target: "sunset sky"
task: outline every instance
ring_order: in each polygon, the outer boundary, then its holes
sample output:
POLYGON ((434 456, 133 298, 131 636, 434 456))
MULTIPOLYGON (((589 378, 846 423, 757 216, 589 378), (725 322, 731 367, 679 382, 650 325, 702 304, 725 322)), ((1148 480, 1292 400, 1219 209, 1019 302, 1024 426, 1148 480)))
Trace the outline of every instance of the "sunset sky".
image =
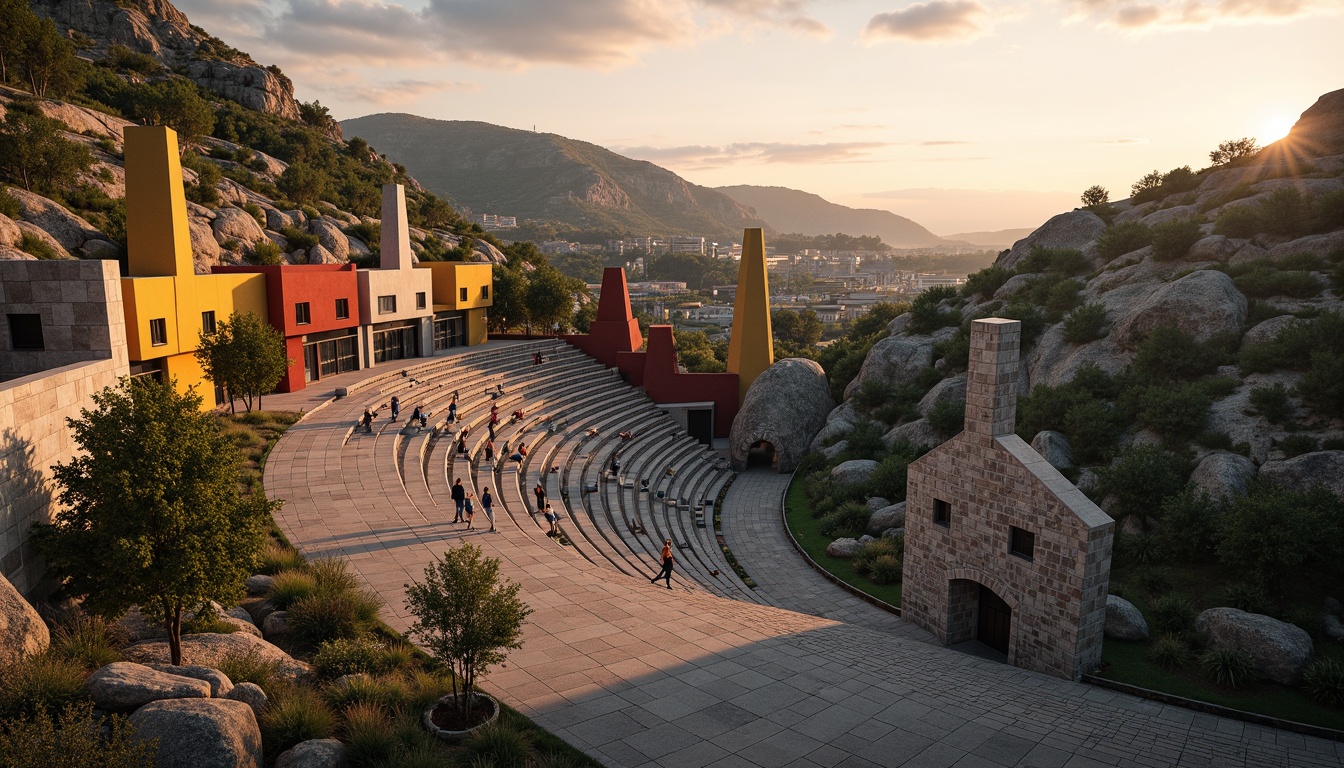
POLYGON ((701 185, 779 185, 805 190, 845 205, 890 209, 942 234, 1038 225, 1051 215, 1074 206, 1082 189, 1100 183, 1118 200, 1148 170, 1207 165, 1207 153, 1221 140, 1254 135, 1264 143, 1280 137, 1320 94, 1344 87, 1344 0, 937 0, 922 3, 858 0, 409 0, 401 3, 345 0, 179 0, 175 3, 197 24, 266 64, 277 63, 294 80, 299 100, 321 100, 339 120, 379 112, 406 112, 439 119, 475 120, 560 134, 658 163, 701 185))

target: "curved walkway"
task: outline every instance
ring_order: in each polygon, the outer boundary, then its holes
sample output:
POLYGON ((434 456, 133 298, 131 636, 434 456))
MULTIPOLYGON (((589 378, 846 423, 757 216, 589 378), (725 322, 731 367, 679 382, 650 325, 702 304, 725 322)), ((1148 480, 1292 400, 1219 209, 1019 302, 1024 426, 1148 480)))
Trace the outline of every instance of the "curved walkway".
POLYGON ((769 536, 770 505, 761 500, 775 481, 747 474, 731 492, 723 514, 737 555, 775 603, 805 607, 817 600, 833 602, 838 620, 718 597, 697 589, 665 590, 597 563, 520 526, 500 525, 500 533, 468 532, 449 523, 443 507, 417 507, 395 477, 382 477, 349 431, 372 393, 331 402, 311 412, 282 438, 266 462, 267 493, 286 502, 275 518, 289 540, 307 555, 344 555, 362 578, 388 602, 383 616, 399 631, 410 625, 403 603, 404 588, 446 547, 469 540, 503 561, 502 573, 518 582, 533 613, 524 631, 524 646, 486 680, 487 687, 555 734, 610 766, 1034 766, 1338 766, 1344 764, 1344 745, 1199 714, 966 656, 911 637, 909 632, 876 630, 864 604, 840 608, 848 595, 834 586, 830 594, 788 578, 789 566, 805 571, 786 541, 769 536), (731 530, 741 520, 756 532, 731 530))

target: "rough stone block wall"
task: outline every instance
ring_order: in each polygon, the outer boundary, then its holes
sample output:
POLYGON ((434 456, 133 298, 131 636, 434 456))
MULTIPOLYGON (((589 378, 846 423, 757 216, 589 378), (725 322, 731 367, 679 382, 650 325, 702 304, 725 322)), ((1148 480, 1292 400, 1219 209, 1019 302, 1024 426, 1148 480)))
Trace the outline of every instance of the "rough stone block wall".
POLYGON ((127 360, 122 297, 117 263, 108 261, 50 261, 0 261, 0 382, 69 365, 76 362, 106 358, 127 360), (44 350, 12 350, 8 314, 39 314, 42 319, 44 350), (113 324, 124 328, 119 337, 113 334, 113 324))

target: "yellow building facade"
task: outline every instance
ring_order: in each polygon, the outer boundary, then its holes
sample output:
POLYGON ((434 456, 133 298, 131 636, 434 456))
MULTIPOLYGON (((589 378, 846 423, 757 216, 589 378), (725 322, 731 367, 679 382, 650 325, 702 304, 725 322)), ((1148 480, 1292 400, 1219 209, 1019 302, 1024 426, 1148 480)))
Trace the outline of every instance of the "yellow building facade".
POLYGON ((122 279, 128 350, 132 374, 175 379, 182 392, 194 386, 203 398, 202 408, 209 409, 217 405, 214 384, 206 379, 193 354, 203 333, 235 313, 252 312, 264 321, 268 318, 265 274, 222 274, 196 275, 194 267, 176 132, 164 126, 129 126, 124 129, 126 188, 128 275, 122 279))
POLYGON ((489 263, 445 262, 420 262, 416 268, 431 270, 432 276, 432 293, 435 316, 436 351, 442 331, 460 318, 462 343, 469 346, 483 343, 487 338, 488 309, 493 303, 493 265, 489 263))

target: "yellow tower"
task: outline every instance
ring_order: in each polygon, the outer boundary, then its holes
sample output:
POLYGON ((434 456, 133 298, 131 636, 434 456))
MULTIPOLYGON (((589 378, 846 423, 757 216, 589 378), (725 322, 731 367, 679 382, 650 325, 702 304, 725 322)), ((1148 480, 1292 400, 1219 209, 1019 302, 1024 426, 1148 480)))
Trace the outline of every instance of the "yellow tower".
POLYGON ((124 131, 126 167, 126 205, 128 274, 136 277, 191 276, 194 270, 177 138, 176 133, 165 126, 135 126, 124 131))
POLYGON ((773 364, 773 343, 763 229, 749 228, 744 231, 732 330, 730 340, 727 371, 739 375, 739 404, 744 400, 747 390, 756 377, 773 364))

